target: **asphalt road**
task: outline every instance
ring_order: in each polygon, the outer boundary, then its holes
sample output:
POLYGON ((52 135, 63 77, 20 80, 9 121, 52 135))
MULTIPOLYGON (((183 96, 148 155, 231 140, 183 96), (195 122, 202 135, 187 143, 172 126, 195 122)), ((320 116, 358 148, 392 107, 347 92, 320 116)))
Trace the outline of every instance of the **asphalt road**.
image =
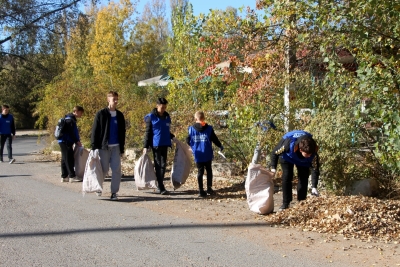
MULTIPOLYGON (((114 202, 104 198, 99 198, 92 194, 83 196, 73 187, 66 187, 56 182, 49 182, 49 178, 59 181, 59 165, 53 162, 35 161, 37 151, 43 148, 43 143, 37 144, 37 137, 18 137, 13 144, 16 161, 14 164, 2 163, 0 167, 0 266, 278 266, 327 266, 327 260, 309 256, 319 253, 315 251, 283 255, 284 250, 270 249, 269 243, 281 241, 268 239, 263 243, 244 237, 240 233, 248 229, 258 231, 260 235, 267 235, 271 228, 252 223, 222 224, 204 224, 191 219, 156 212, 122 201, 114 202)), ((350 263, 333 262, 328 266, 351 266, 350 263)))

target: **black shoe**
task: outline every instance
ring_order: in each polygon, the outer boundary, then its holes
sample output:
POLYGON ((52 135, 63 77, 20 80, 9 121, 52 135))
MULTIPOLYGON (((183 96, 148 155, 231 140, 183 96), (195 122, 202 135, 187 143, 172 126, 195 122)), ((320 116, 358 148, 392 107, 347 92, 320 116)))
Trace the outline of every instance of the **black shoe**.
POLYGON ((163 195, 168 194, 168 192, 165 188, 163 189, 157 188, 155 191, 156 194, 160 194, 163 195))
POLYGON ((198 197, 206 197, 207 195, 207 194, 204 190, 200 190, 199 193, 198 197))
POLYGON ((110 199, 111 200, 116 201, 114 200, 118 200, 117 194, 116 193, 112 193, 110 199))
POLYGON ((161 190, 160 194, 163 195, 167 195, 168 193, 168 191, 164 189, 165 190, 161 190))
POLYGON ((279 211, 282 211, 289 208, 289 205, 285 204, 281 204, 283 205, 279 208, 279 211))
POLYGON ((206 192, 208 195, 215 195, 216 194, 214 190, 212 188, 208 188, 206 192))

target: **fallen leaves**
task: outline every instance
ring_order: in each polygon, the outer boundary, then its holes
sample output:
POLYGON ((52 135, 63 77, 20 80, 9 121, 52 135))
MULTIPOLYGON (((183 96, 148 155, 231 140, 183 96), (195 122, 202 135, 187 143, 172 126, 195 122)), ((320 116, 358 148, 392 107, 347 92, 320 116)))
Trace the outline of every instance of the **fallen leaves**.
POLYGON ((284 211, 266 216, 265 219, 268 223, 302 228, 305 231, 314 231, 322 233, 338 234, 342 235, 346 238, 355 238, 367 241, 377 240, 384 241, 395 241, 400 239, 400 202, 392 200, 381 200, 373 198, 358 196, 329 196, 325 197, 311 197, 284 211))

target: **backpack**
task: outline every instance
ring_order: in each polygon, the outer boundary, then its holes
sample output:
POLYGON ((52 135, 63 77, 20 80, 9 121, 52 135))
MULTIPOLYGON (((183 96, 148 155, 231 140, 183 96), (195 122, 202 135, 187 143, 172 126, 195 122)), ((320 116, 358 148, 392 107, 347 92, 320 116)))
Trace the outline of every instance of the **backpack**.
POLYGON ((65 128, 64 130, 66 123, 66 119, 64 118, 60 118, 58 121, 54 134, 55 138, 59 140, 60 139, 61 139, 63 135, 65 128))

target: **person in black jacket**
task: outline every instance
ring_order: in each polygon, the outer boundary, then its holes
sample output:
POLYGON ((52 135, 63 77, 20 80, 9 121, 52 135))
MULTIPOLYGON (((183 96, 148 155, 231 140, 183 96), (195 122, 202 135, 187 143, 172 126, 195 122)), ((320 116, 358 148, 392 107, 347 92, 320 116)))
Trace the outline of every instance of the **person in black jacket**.
POLYGON ((289 208, 290 203, 292 200, 292 183, 294 171, 294 165, 296 165, 298 175, 297 196, 298 201, 305 200, 307 196, 309 171, 311 167, 312 171, 312 195, 318 196, 319 194, 317 188, 319 177, 319 157, 317 153, 318 147, 311 134, 302 130, 295 130, 285 134, 278 144, 273 150, 271 156, 271 171, 276 173, 278 158, 282 168, 282 181, 283 203, 279 210, 283 210, 289 208))
MULTIPOLYGON (((96 114, 92 128, 91 139, 91 149, 93 150, 98 149, 103 172, 103 176, 99 184, 103 183, 105 176, 108 172, 110 167, 112 172, 111 185, 111 200, 118 200, 117 194, 120 188, 121 176, 121 156, 124 154, 126 129, 125 120, 123 113, 116 109, 118 102, 118 93, 114 91, 110 91, 107 95, 108 107, 100 110, 96 114)), ((97 192, 97 196, 101 196, 101 192, 97 192)))
POLYGON ((74 156, 73 145, 82 146, 80 139, 79 132, 77 126, 77 118, 79 118, 83 115, 84 111, 83 107, 79 106, 75 106, 72 113, 67 114, 64 118, 65 122, 63 129, 63 134, 59 140, 58 138, 58 143, 60 147, 62 156, 61 161, 61 182, 65 182, 69 181, 69 183, 82 181, 76 177, 74 167, 74 156))
POLYGON ((167 194, 168 192, 165 188, 164 183, 163 183, 166 167, 168 148, 172 146, 171 140, 175 137, 170 131, 171 119, 169 115, 166 111, 166 109, 168 102, 165 98, 158 98, 156 108, 150 113, 146 115, 144 119, 146 124, 146 130, 144 138, 144 145, 143 154, 146 154, 149 147, 151 147, 153 152, 154 159, 154 163, 158 185, 156 193, 161 194, 167 194))

